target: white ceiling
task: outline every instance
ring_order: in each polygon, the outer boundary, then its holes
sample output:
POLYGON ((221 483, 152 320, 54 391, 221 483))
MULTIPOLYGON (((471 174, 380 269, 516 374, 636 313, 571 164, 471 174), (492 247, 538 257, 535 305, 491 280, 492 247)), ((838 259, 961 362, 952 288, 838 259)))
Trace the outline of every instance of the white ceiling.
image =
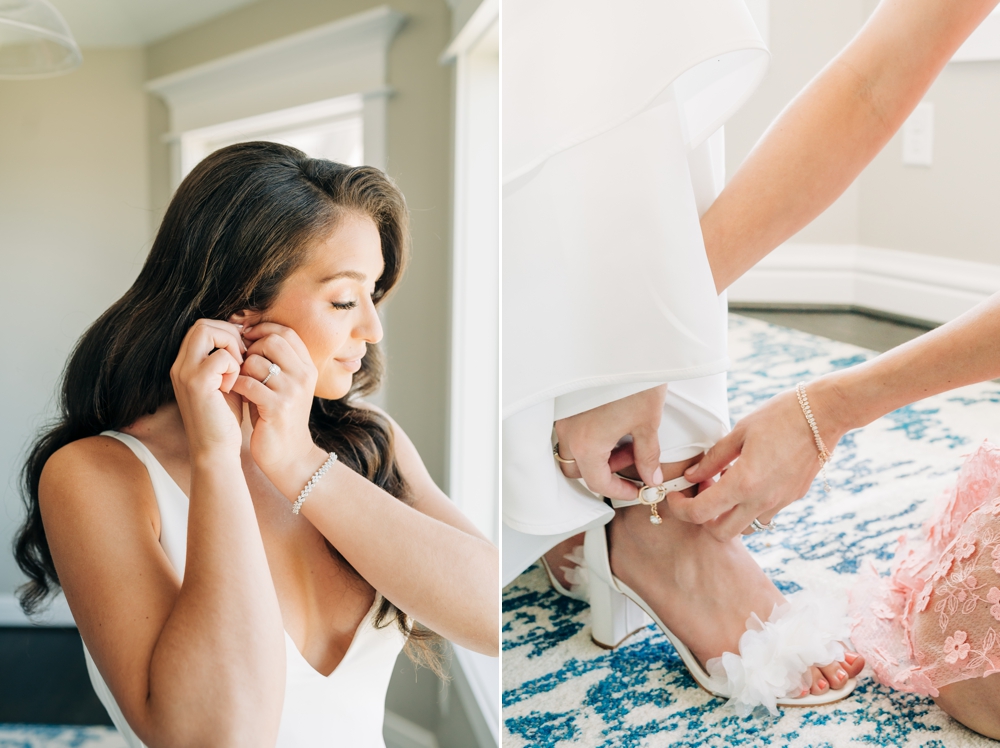
POLYGON ((49 0, 64 17, 80 47, 104 47, 145 45, 245 5, 249 5, 257 0, 49 0))

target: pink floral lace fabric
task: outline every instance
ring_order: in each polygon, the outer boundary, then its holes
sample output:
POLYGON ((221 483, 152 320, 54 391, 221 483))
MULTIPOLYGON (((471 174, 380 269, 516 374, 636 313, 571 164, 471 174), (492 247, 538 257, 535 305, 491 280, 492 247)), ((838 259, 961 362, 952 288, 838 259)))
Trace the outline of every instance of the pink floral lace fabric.
POLYGON ((851 594, 852 640, 880 682, 895 689, 937 697, 939 688, 950 683, 1000 672, 1000 448, 986 441, 964 464, 954 486, 942 496, 940 506, 924 528, 924 537, 911 545, 901 536, 890 576, 880 578, 871 564, 851 594))

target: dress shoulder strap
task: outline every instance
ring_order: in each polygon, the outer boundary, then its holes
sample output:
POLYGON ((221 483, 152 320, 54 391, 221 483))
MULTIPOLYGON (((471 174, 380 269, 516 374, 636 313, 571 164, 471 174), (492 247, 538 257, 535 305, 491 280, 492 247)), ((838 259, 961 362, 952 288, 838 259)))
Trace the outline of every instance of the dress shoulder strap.
POLYGON ((108 429, 100 434, 116 439, 126 445, 145 466, 150 477, 160 516, 160 543, 172 565, 179 576, 183 578, 186 556, 186 538, 189 502, 185 494, 148 448, 138 439, 128 434, 108 429))

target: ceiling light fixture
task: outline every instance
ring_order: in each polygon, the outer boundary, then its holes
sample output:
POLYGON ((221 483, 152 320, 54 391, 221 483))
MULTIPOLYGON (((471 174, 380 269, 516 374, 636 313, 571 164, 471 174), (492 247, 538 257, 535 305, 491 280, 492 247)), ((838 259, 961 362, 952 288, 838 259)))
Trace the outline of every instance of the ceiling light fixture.
POLYGON ((82 63, 82 56, 79 48, 62 16, 47 0, 0 0, 0 79, 20 79, 52 76, 71 71, 82 63))

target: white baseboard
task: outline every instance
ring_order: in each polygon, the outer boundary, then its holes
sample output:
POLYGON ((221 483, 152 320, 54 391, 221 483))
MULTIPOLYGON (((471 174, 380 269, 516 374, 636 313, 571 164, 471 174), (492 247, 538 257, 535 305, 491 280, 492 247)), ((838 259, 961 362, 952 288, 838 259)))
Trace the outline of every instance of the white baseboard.
POLYGON ((60 594, 52 601, 47 610, 39 615, 36 620, 29 620, 23 612, 14 594, 0 594, 0 627, 21 627, 36 626, 59 627, 75 627, 75 622, 64 597, 60 594))
POLYGON ((500 710, 500 663, 499 658, 482 655, 456 645, 452 645, 456 666, 452 667, 453 681, 460 700, 477 739, 478 748, 492 748, 500 745, 499 732, 500 710))
POLYGON ((412 721, 405 718, 387 709, 384 716, 383 735, 387 748, 439 748, 439 743, 434 733, 412 721))
POLYGON ((1000 290, 1000 265, 996 265, 853 244, 835 245, 789 243, 778 248, 734 284, 729 291, 730 303, 837 305, 862 307, 898 316, 940 323, 953 319, 1000 290))

